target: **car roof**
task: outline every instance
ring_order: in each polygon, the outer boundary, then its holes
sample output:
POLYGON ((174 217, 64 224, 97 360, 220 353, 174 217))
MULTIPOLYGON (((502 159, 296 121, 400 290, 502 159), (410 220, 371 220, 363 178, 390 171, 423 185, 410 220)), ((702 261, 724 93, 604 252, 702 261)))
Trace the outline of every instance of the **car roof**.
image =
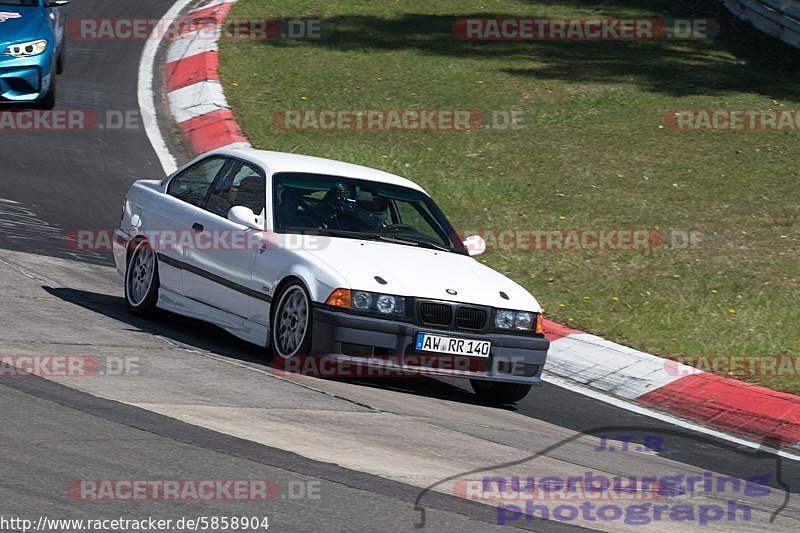
POLYGON ((260 150, 249 148, 224 148, 204 155, 221 154, 247 159, 264 167, 272 174, 283 172, 299 172, 339 176, 391 184, 405 187, 420 191, 427 194, 422 187, 410 180, 387 172, 359 165, 323 158, 289 153, 260 150))

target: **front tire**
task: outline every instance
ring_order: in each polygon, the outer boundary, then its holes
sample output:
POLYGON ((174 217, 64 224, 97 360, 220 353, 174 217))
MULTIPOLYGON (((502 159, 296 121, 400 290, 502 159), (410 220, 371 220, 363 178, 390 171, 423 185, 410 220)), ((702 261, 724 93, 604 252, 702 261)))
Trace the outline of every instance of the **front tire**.
POLYGON ((506 383, 494 382, 479 380, 470 380, 471 385, 477 396, 482 403, 499 405, 504 404, 511 404, 521 400, 528 394, 532 386, 528 384, 506 383))
POLYGON ((271 344, 274 355, 287 359, 297 355, 309 355, 312 333, 312 309, 311 300, 304 286, 298 282, 292 282, 281 291, 277 299, 277 304, 272 314, 271 335, 271 344))
POLYGON ((125 299, 128 310, 134 315, 142 318, 151 319, 158 318, 157 302, 160 284, 158 270, 158 263, 156 255, 151 246, 146 240, 140 240, 135 245, 130 254, 125 275, 125 299))

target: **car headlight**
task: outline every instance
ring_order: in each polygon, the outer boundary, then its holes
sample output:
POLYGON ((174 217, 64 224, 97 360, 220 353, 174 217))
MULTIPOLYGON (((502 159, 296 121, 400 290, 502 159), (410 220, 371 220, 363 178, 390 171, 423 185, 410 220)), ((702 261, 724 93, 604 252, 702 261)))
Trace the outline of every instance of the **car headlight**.
POLYGON ((516 312, 508 310, 498 310, 496 314, 495 321, 495 327, 499 329, 510 329, 514 326, 516 312))
POLYGON ((371 293, 363 291, 353 291, 352 296, 352 308, 362 310, 369 310, 372 306, 373 299, 371 293))
POLYGON ((43 53, 46 51, 48 44, 46 40, 37 40, 21 43, 13 44, 8 46, 5 52, 7 54, 18 58, 35 56, 43 53))
POLYGON ((543 324, 541 314, 530 312, 498 309, 495 315, 495 329, 508 331, 531 332, 539 334, 543 333, 543 324))
POLYGON ((534 318, 533 313, 525 312, 517 312, 515 319, 514 326, 516 329, 527 330, 533 329, 534 323, 534 318))
POLYGON ((331 294, 325 303, 337 307, 346 308, 375 315, 389 317, 401 317, 405 316, 405 298, 398 296, 357 290, 337 289, 331 294))
POLYGON ((391 295, 380 295, 376 302, 376 308, 380 313, 385 314, 395 314, 398 308, 398 306, 403 308, 404 312, 404 305, 402 305, 402 299, 396 297, 391 295))

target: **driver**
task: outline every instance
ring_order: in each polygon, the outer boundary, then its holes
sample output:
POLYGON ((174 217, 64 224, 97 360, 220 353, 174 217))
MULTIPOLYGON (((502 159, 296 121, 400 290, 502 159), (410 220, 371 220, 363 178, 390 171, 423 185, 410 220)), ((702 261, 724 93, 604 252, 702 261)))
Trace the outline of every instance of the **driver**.
POLYGON ((351 213, 355 211, 357 202, 354 198, 349 188, 339 181, 328 191, 323 199, 323 204, 329 208, 334 216, 340 213, 351 213))

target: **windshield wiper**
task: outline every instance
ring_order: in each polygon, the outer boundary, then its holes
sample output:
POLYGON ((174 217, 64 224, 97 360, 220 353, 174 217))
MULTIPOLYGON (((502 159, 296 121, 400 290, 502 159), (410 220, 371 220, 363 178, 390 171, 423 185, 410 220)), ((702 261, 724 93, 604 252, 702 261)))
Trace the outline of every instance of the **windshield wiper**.
POLYGON ((373 234, 355 231, 332 228, 293 227, 286 227, 282 230, 289 231, 295 231, 304 234, 333 237, 343 237, 358 238, 368 240, 377 240, 378 236, 373 234))
POLYGON ((349 230, 345 230, 332 228, 319 229, 321 235, 325 235, 333 237, 348 237, 366 240, 378 240, 380 236, 372 233, 349 230))

